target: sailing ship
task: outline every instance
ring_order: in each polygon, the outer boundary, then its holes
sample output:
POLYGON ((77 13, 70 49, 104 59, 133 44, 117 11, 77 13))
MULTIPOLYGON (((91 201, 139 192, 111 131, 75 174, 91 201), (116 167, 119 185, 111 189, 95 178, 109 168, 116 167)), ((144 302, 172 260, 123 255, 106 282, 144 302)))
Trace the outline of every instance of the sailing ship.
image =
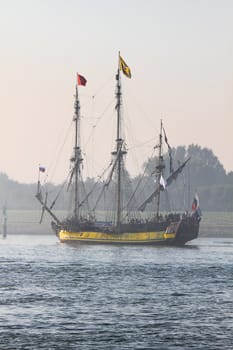
POLYGON ((74 193, 72 213, 63 220, 60 220, 55 214, 53 210, 55 199, 50 207, 47 203, 47 193, 44 197, 43 190, 38 177, 38 183, 36 197, 41 204, 43 213, 47 211, 52 218, 52 228, 61 242, 74 243, 123 244, 150 245, 182 245, 198 237, 199 227, 201 215, 198 198, 195 197, 191 212, 186 212, 181 214, 171 213, 164 215, 161 214, 160 209, 161 193, 167 191, 167 187, 176 179, 183 170, 189 160, 188 158, 174 170, 172 165, 171 148, 168 143, 162 121, 160 123, 159 143, 156 147, 158 150, 157 162, 154 173, 155 177, 153 192, 136 208, 134 208, 134 216, 129 215, 132 208, 132 203, 136 203, 136 194, 137 186, 132 195, 128 199, 128 204, 124 206, 123 201, 124 194, 123 187, 123 175, 125 172, 125 157, 127 153, 126 146, 122 131, 122 74, 131 79, 131 70, 119 53, 118 67, 116 77, 116 133, 115 148, 111 153, 113 158, 109 174, 103 185, 103 189, 100 192, 95 205, 84 214, 83 211, 84 203, 87 203, 93 191, 88 192, 84 198, 80 198, 80 191, 82 176, 82 172, 83 154, 81 149, 80 134, 80 104, 78 90, 79 85, 86 86, 86 79, 81 75, 77 73, 77 78, 74 111, 74 138, 73 155, 71 159, 71 168, 69 184, 74 193), (97 220, 95 210, 100 199, 106 189, 110 187, 110 182, 114 182, 115 190, 112 200, 114 204, 114 214, 110 220, 97 220), (165 164, 163 152, 163 146, 164 140, 168 147, 168 153, 170 157, 170 175, 165 179, 165 164), (147 219, 147 206, 154 202, 154 208, 147 219))

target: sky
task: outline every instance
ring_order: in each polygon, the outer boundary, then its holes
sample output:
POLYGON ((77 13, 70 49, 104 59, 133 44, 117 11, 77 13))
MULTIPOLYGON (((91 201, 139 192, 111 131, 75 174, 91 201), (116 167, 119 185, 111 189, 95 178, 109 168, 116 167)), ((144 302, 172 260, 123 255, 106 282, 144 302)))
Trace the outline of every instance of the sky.
POLYGON ((160 118, 164 123, 171 146, 195 144, 212 149, 228 173, 233 170, 233 29, 233 0, 36 0, 0 0, 0 41, 1 45, 0 68, 0 116, 1 120, 0 135, 0 172, 6 173, 8 177, 22 183, 32 183, 37 181, 39 163, 46 167, 48 180, 57 183, 63 181, 69 171, 69 158, 72 152, 72 123, 76 73, 84 74, 88 85, 79 88, 81 108, 82 145, 84 156, 90 157, 90 165, 84 165, 87 177, 100 172, 108 165, 115 137, 114 130, 116 122, 114 111, 115 76, 117 68, 119 51, 131 69, 132 79, 122 77, 124 126, 128 153, 135 152, 128 164, 129 171, 134 175, 139 172, 143 163, 151 154, 151 150, 157 141, 160 118))

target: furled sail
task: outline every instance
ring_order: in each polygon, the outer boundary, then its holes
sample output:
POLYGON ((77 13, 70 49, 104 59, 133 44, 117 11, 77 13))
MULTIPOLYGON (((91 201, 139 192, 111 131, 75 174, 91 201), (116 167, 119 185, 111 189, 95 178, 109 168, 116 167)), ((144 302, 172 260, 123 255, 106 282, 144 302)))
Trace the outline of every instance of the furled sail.
MULTIPOLYGON (((155 190, 142 204, 138 209, 141 211, 144 211, 147 205, 147 204, 151 203, 152 199, 157 196, 160 191, 164 191, 165 188, 160 183, 157 188, 155 190)), ((190 159, 189 157, 185 162, 184 162, 168 177, 165 182, 166 182, 166 186, 168 186, 177 178, 178 174, 182 172, 183 169, 187 163, 190 159)))

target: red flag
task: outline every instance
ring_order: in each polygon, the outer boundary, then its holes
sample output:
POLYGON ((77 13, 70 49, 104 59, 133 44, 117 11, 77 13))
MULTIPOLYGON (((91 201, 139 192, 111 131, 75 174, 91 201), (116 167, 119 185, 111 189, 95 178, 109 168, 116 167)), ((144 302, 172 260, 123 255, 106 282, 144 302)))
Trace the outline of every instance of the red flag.
POLYGON ((87 82, 87 81, 82 75, 78 74, 77 75, 77 81, 78 85, 83 86, 85 86, 87 82))

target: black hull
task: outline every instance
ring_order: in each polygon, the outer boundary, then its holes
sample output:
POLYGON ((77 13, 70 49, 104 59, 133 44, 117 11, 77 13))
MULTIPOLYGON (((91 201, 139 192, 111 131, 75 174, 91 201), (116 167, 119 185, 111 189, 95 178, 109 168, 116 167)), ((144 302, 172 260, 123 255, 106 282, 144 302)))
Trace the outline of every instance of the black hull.
POLYGON ((192 240, 198 237, 199 225, 199 221, 192 217, 186 217, 174 222, 170 222, 166 221, 154 223, 150 222, 145 224, 139 223, 128 224, 122 225, 120 233, 114 230, 114 227, 93 225, 89 224, 80 224, 73 222, 71 226, 66 223, 59 225, 52 223, 53 229, 61 242, 72 243, 102 244, 147 245, 169 245, 182 246, 187 242, 192 240))
POLYGON ((180 222, 176 232, 175 243, 179 245, 183 245, 187 242, 197 238, 198 237, 199 229, 199 225, 200 221, 193 217, 189 217, 182 219, 180 222))

